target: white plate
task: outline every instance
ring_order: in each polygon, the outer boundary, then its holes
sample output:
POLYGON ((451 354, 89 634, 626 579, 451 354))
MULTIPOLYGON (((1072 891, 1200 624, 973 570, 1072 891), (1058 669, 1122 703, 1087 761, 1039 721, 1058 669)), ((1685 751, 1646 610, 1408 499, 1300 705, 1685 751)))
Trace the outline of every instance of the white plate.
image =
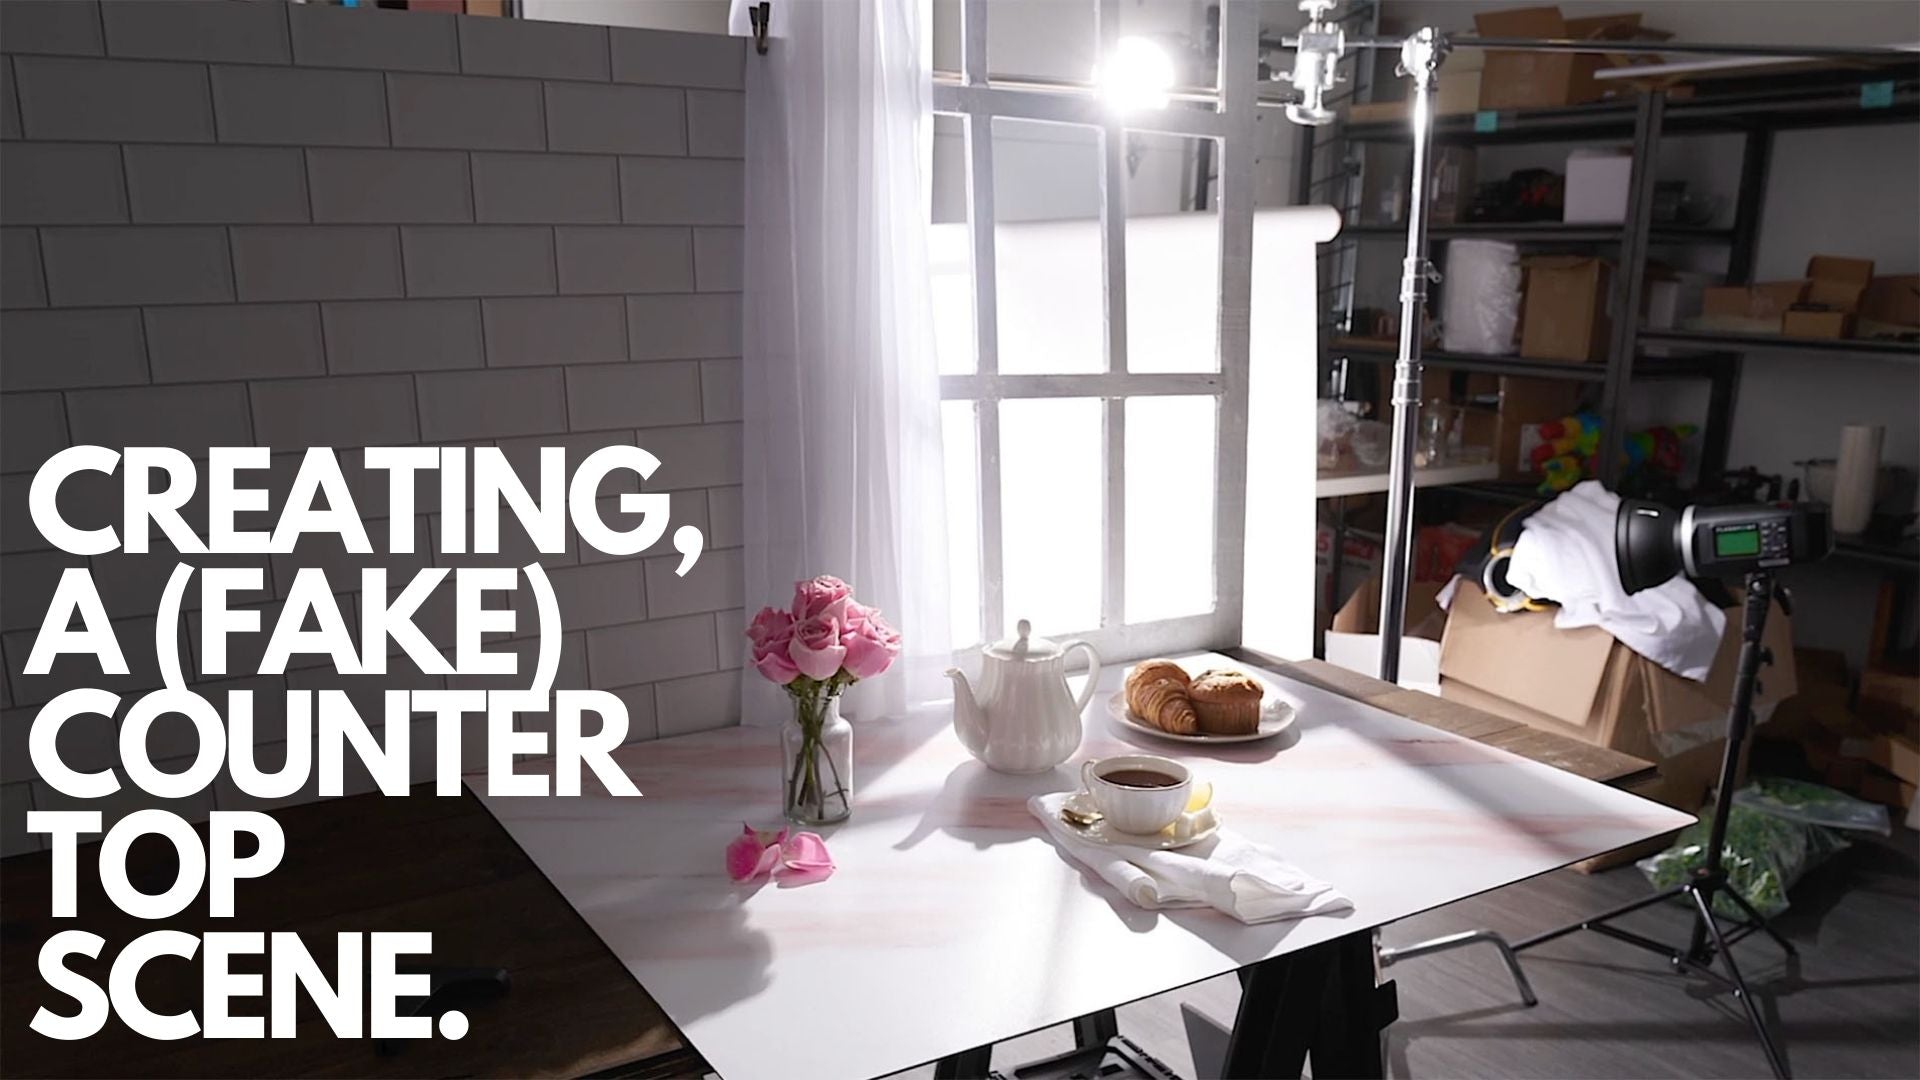
POLYGON ((1200 745, 1250 742, 1272 738, 1286 731, 1297 717, 1297 712, 1290 703, 1280 698, 1273 687, 1262 680, 1266 693, 1262 701, 1259 724, 1255 731, 1243 734, 1202 734, 1184 735, 1168 732, 1133 714, 1126 704, 1124 690, 1116 692, 1108 698, 1108 711, 1120 726, 1170 741, 1200 745))
MULTIPOLYGON (((1172 825, 1158 833, 1147 835, 1126 833, 1111 827, 1104 818, 1089 825, 1080 825, 1062 818, 1076 837, 1098 844, 1110 846, 1127 846, 1163 850, 1171 850, 1189 846, 1212 837, 1219 829, 1219 814, 1211 811, 1208 823, 1196 832, 1183 836, 1175 835, 1172 825)), ((1089 813, 1098 812, 1089 792, 1079 791, 1069 796, 1065 805, 1089 813)))

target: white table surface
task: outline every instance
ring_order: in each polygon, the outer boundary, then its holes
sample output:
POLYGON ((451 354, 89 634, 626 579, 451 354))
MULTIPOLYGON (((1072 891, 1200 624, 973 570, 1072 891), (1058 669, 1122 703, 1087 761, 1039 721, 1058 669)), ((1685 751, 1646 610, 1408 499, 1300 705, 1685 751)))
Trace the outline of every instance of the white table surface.
MULTIPOLYGON (((739 727, 625 747, 615 756, 645 797, 610 798, 588 779, 583 798, 480 798, 726 1080, 844 1078, 884 1074, 1217 975, 1285 952, 1377 926, 1685 825, 1689 815, 1294 681, 1267 676, 1301 712, 1294 729, 1278 739, 1203 752, 1119 729, 1105 709, 1125 665, 1111 665, 1089 708, 1082 752, 1070 763, 1038 777, 995 774, 970 758, 940 716, 856 724, 855 807, 851 821, 824 831, 839 869, 828 881, 796 887, 733 884, 724 872, 723 849, 746 821, 763 828, 779 824, 775 732, 739 727), (1031 794, 1075 788, 1079 761, 1144 747, 1183 759, 1214 784, 1223 826, 1272 845, 1307 872, 1335 883, 1356 905, 1346 914, 1248 927, 1209 909, 1158 913, 1136 909, 1054 849, 1024 805, 1031 794)), ((1225 657, 1186 658, 1196 671, 1225 657)))
MULTIPOLYGON (((1387 492, 1389 485, 1389 473, 1385 465, 1376 469, 1363 466, 1322 471, 1316 475, 1315 497, 1322 498, 1387 492)), ((1489 461, 1480 463, 1419 467, 1414 470, 1414 484, 1416 488, 1498 479, 1499 469, 1497 463, 1489 461)))

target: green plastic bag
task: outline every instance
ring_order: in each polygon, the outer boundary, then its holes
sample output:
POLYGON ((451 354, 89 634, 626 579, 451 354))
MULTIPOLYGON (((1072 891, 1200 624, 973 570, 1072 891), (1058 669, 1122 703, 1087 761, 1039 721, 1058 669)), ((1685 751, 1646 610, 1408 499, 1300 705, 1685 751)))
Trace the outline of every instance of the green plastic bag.
MULTIPOLYGON (((1851 844, 1835 827, 1882 832, 1887 828, 1884 810, 1819 785, 1764 777, 1736 793, 1729 816, 1722 857, 1730 885, 1763 916, 1770 918, 1789 908, 1788 890, 1811 868, 1851 844), (1877 820, 1864 807, 1880 810, 1877 820)), ((1636 863, 1656 887, 1665 888, 1680 884, 1705 865, 1712 811, 1680 833, 1671 847, 1636 863)), ((1715 896, 1715 913, 1737 921, 1745 915, 1728 896, 1715 896)))
POLYGON ((1887 807, 1850 796, 1816 783, 1775 777, 1760 777, 1734 794, 1736 804, 1807 824, 1887 836, 1891 832, 1887 807))

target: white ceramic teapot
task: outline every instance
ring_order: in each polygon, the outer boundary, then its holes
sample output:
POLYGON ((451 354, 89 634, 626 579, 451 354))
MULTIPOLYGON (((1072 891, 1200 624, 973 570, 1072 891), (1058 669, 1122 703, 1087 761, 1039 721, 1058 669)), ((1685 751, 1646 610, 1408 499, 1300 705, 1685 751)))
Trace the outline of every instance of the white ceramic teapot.
POLYGON ((1024 619, 1017 622, 1017 637, 984 647, 982 678, 977 692, 959 669, 947 670, 954 687, 954 729, 965 748, 992 769, 1012 773, 1037 773, 1059 766, 1076 752, 1082 739, 1081 713, 1095 691, 1102 660, 1090 644, 1077 640, 1058 644, 1031 634, 1031 624, 1024 619), (1065 655, 1076 648, 1087 652, 1090 668, 1084 688, 1076 699, 1069 689, 1065 668, 1065 655))

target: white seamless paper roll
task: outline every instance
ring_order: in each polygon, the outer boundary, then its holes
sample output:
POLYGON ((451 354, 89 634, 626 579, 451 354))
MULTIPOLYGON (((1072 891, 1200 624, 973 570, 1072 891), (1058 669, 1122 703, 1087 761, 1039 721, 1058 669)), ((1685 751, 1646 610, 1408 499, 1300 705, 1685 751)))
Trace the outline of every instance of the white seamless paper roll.
POLYGON ((1847 425, 1842 428, 1834 485, 1832 512, 1832 526, 1836 532, 1851 534, 1864 531, 1871 519, 1884 432, 1884 428, 1876 425, 1847 425))

